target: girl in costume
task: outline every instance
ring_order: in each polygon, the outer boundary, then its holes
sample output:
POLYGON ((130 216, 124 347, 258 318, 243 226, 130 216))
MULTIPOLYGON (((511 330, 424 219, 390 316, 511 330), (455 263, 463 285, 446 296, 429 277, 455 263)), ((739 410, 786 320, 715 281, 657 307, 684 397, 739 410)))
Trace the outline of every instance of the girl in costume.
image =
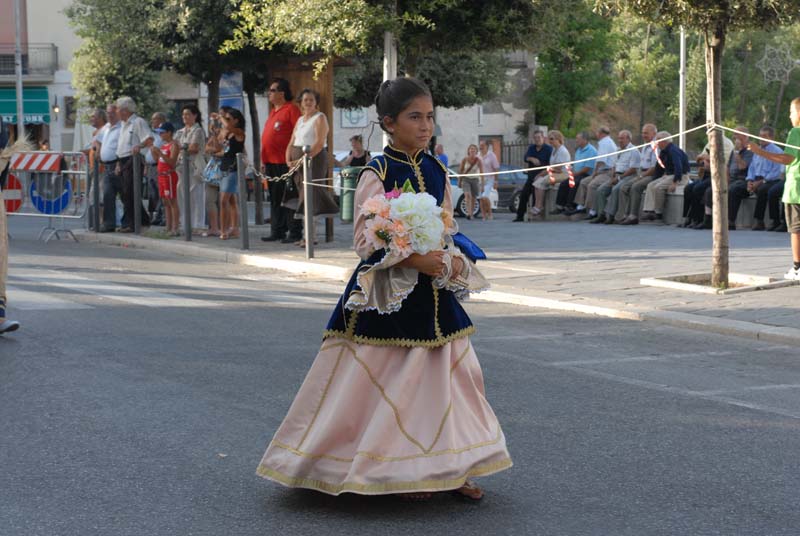
POLYGON ((497 472, 512 466, 501 427, 484 394, 482 371, 468 337, 475 329, 456 297, 486 287, 486 281, 453 243, 452 199, 444 165, 425 152, 433 132, 433 101, 427 86, 412 77, 383 82, 375 101, 381 127, 393 138, 383 155, 372 159, 360 174, 355 199, 358 208, 372 197, 411 187, 416 192, 428 192, 442 209, 447 227, 443 249, 423 254, 411 253, 401 257, 371 247, 364 213, 358 215, 354 225, 354 247, 361 259, 329 321, 321 348, 288 413, 268 447, 256 473, 290 487, 308 488, 335 495, 345 492, 364 494, 402 494, 405 498, 423 500, 434 492, 450 490, 472 499, 480 499, 484 493, 469 478, 497 472))

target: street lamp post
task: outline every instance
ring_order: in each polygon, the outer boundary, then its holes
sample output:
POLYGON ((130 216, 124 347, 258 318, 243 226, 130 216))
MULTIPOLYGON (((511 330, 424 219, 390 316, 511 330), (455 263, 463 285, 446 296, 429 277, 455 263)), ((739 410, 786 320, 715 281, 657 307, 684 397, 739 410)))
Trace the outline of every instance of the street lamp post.
POLYGON ((15 67, 16 89, 17 131, 16 140, 25 140, 24 113, 23 100, 22 65, 21 34, 21 0, 14 0, 15 34, 15 67))

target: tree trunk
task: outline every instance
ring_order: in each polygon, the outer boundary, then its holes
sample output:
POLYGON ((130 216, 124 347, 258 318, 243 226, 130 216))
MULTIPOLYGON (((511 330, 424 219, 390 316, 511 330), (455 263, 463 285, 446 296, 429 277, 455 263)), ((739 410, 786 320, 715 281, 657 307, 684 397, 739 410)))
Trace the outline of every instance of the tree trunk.
POLYGON ((252 127, 252 158, 251 158, 253 165, 256 170, 260 170, 260 147, 261 143, 260 139, 261 129, 259 116, 256 104, 256 91, 252 88, 247 88, 246 91, 249 110, 250 120, 252 127))
POLYGON ((207 102, 208 106, 208 113, 216 112, 219 108, 219 101, 220 81, 221 73, 215 72, 210 75, 207 83, 208 93, 208 98, 207 102))
POLYGON ((740 80, 742 81, 739 88, 740 94, 740 99, 737 114, 740 118, 744 118, 747 107, 747 102, 748 90, 750 89, 749 76, 750 67, 752 55, 752 46, 749 40, 745 48, 745 56, 743 62, 741 76, 740 80))
MULTIPOLYGON (((710 169, 712 180, 713 208, 713 236, 711 285, 717 288, 727 288, 729 276, 728 192, 728 186, 724 158, 722 132, 715 128, 709 136, 710 140, 710 169)), ((722 59, 725 41, 726 27, 721 24, 706 33, 705 50, 707 83, 706 102, 708 123, 722 124, 721 106, 722 59)))
MULTIPOLYGON (((645 45, 644 54, 644 61, 643 59, 645 73, 647 67, 649 52, 649 45, 651 29, 651 25, 652 24, 648 23, 646 31, 645 45)), ((644 125, 646 116, 646 98, 643 96, 640 103, 640 119, 639 126, 644 125)))

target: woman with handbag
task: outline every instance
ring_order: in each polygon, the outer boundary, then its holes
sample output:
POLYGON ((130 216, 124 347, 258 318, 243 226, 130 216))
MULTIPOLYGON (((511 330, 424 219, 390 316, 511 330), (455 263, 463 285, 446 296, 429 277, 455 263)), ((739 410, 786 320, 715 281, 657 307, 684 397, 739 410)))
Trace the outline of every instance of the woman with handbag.
MULTIPOLYGON (((290 168, 303 158, 302 147, 308 145, 310 149, 311 164, 310 169, 310 181, 324 178, 327 174, 328 169, 327 138, 329 130, 329 125, 325 114, 319 111, 320 94, 314 90, 306 88, 300 94, 299 98, 302 115, 295 125, 291 140, 286 151, 287 164, 290 168)), ((312 221, 305 224, 311 225, 311 237, 315 236, 314 216, 334 215, 338 213, 338 206, 332 197, 330 191, 319 182, 312 182, 313 210, 312 221)), ((295 210, 295 218, 303 218, 304 213, 303 198, 303 173, 301 168, 294 174, 294 182, 297 192, 297 197, 293 199, 285 197, 284 205, 295 210)), ((294 244, 305 248, 305 241, 301 240, 294 244)))
MULTIPOLYGON (((466 206, 466 219, 471 220, 475 210, 475 202, 479 195, 481 190, 482 182, 481 178, 472 176, 473 177, 458 177, 458 186, 463 190, 466 206)), ((483 164, 481 159, 478 155, 478 147, 472 143, 468 148, 468 155, 461 161, 459 172, 460 175, 466 174, 483 173, 483 164)))
POLYGON ((205 154, 208 160, 203 173, 205 185, 205 206, 209 224, 208 230, 201 235, 205 237, 216 237, 220 235, 219 207, 220 185, 223 173, 220 168, 220 158, 213 156, 222 150, 222 145, 218 138, 222 125, 217 112, 210 113, 209 133, 205 148, 205 154))
POLYGON ((177 164, 177 172, 179 177, 178 196, 180 211, 184 218, 189 217, 193 229, 205 228, 205 189, 203 179, 203 171, 206 163, 201 150, 205 145, 206 140, 205 134, 201 126, 201 113, 195 104, 187 104, 182 107, 181 115, 184 127, 176 132, 175 140, 180 148, 187 144, 190 161, 189 170, 189 177, 184 177, 184 153, 181 149, 177 164), (190 185, 190 194, 189 199, 190 211, 186 211, 186 201, 183 194, 184 190, 182 186, 184 180, 188 180, 190 185))

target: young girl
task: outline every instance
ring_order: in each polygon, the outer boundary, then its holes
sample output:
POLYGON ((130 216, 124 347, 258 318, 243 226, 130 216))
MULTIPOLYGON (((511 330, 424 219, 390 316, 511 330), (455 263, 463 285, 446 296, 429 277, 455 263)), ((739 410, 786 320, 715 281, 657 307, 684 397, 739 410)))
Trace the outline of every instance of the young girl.
MULTIPOLYGON (((407 500, 425 500, 435 491, 451 490, 477 501, 484 493, 469 478, 493 473, 512 466, 500 425, 485 397, 481 369, 468 337, 475 329, 456 297, 456 292, 485 288, 486 282, 446 236, 446 249, 421 255, 413 253, 402 259, 369 248, 365 234, 365 216, 359 215, 354 224, 354 247, 361 259, 329 321, 321 348, 288 413, 268 447, 256 473, 290 487, 308 488, 335 495, 345 492, 364 494, 400 494, 407 500)), ((381 156, 372 159, 361 173, 354 202, 359 207, 372 196, 385 194, 410 182, 416 191, 431 194, 444 211, 453 234, 452 203, 447 172, 439 161, 425 152, 433 132, 433 103, 428 87, 414 78, 401 78, 383 83, 375 100, 381 126, 393 140, 381 156)))
POLYGON ((177 192, 178 176, 176 170, 176 165, 181 149, 173 138, 175 128, 171 123, 166 122, 154 130, 161 138, 164 144, 159 148, 152 145, 151 153, 157 164, 159 194, 163 204, 166 220, 165 231, 172 236, 179 236, 180 213, 177 198, 177 192))

